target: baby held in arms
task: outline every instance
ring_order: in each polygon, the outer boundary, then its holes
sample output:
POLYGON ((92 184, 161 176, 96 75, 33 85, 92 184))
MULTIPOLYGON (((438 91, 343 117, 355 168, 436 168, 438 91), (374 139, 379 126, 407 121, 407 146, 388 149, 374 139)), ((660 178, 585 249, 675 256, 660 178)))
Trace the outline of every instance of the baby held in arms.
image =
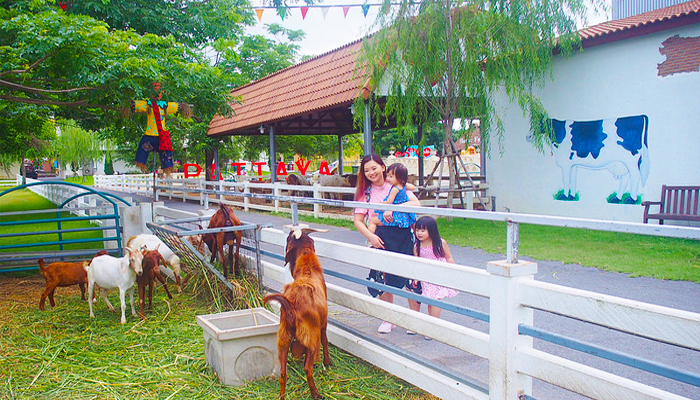
MULTIPOLYGON (((386 181, 393 186, 388 195, 384 200, 384 204, 402 204, 409 201, 407 193, 407 186, 415 188, 412 184, 407 183, 408 177, 408 170, 403 164, 395 163, 386 168, 386 181)), ((417 217, 415 213, 397 212, 393 212, 393 220, 392 217, 392 211, 385 211, 377 210, 369 222, 368 228, 370 232, 375 233, 377 226, 394 226, 404 228, 408 228, 416 222, 417 217)))

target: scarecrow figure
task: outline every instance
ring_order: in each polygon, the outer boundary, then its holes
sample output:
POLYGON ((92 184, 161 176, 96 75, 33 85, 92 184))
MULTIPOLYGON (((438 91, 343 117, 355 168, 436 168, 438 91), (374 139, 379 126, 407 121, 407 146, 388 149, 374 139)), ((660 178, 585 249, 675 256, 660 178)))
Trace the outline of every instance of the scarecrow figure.
POLYGON ((160 89, 160 82, 154 83, 155 95, 151 100, 135 100, 131 102, 131 112, 147 113, 147 126, 144 135, 139 143, 135 159, 135 164, 144 172, 149 172, 146 163, 150 152, 155 151, 159 152, 161 168, 167 177, 171 174, 173 167, 173 151, 171 139, 169 131, 165 128, 165 115, 175 115, 180 111, 183 116, 187 118, 191 115, 191 109, 187 103, 167 102, 161 100, 163 92, 160 89))

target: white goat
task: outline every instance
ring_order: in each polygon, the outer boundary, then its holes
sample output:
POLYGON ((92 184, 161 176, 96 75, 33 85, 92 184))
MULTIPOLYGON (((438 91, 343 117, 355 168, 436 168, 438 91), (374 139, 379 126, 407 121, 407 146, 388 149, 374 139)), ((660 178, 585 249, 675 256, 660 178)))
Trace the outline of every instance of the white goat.
POLYGON ((165 268, 161 268, 161 272, 176 281, 178 293, 182 293, 181 284, 181 273, 180 258, 164 243, 155 235, 147 234, 138 234, 140 235, 130 237, 127 242, 127 246, 135 250, 140 250, 144 245, 149 249, 158 249, 159 252, 165 260, 167 266, 169 266, 172 270, 165 268))
POLYGON ((101 295, 105 301, 110 310, 114 312, 114 308, 107 298, 106 291, 108 289, 118 288, 121 305, 121 324, 126 323, 125 312, 126 307, 125 300, 125 296, 127 289, 129 292, 130 302, 133 316, 136 316, 133 298, 134 288, 134 284, 136 280, 136 276, 142 274, 142 265, 143 255, 141 251, 137 250, 133 250, 128 247, 124 249, 127 253, 124 257, 118 258, 107 255, 98 256, 93 259, 87 268, 90 317, 94 317, 93 308, 93 302, 94 288, 95 284, 99 285, 101 295))

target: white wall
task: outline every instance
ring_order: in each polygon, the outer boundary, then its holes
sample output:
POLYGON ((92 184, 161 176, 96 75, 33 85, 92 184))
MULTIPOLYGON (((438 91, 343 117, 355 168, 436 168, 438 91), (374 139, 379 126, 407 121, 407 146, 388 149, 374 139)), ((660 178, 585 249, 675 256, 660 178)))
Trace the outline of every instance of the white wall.
MULTIPOLYGON (((659 201, 661 184, 678 185, 700 185, 700 92, 700 72, 674 74, 664 77, 658 76, 657 65, 666 60, 659 52, 663 40, 678 34, 682 37, 700 36, 700 25, 690 26, 593 47, 566 59, 558 58, 553 64, 553 77, 538 94, 552 119, 584 121, 646 114, 649 118, 648 141, 650 172, 646 184, 638 190, 644 200, 659 201)), ((505 125, 504 155, 500 156, 497 146, 491 152, 486 168, 490 187, 489 194, 495 196, 498 212, 507 209, 517 212, 638 222, 642 222, 643 209, 641 205, 607 204, 607 197, 618 190, 619 183, 608 170, 577 169, 579 201, 554 201, 554 195, 563 187, 561 170, 556 164, 548 149, 543 154, 534 149, 526 140, 529 128, 527 121, 518 107, 510 103, 502 93, 496 98, 497 109, 505 125)))

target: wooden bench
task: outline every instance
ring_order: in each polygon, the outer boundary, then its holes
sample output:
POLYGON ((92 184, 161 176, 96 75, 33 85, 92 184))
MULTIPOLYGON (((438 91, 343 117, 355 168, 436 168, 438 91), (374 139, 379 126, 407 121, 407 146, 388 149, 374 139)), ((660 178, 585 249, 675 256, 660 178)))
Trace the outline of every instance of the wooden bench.
POLYGON ((640 204, 644 207, 644 223, 647 223, 649 219, 658 219, 660 225, 665 220, 696 221, 700 221, 700 203, 699 199, 700 195, 700 186, 672 186, 662 185, 661 200, 657 202, 645 201, 640 204), (649 213, 651 205, 659 205, 659 213, 649 213))

